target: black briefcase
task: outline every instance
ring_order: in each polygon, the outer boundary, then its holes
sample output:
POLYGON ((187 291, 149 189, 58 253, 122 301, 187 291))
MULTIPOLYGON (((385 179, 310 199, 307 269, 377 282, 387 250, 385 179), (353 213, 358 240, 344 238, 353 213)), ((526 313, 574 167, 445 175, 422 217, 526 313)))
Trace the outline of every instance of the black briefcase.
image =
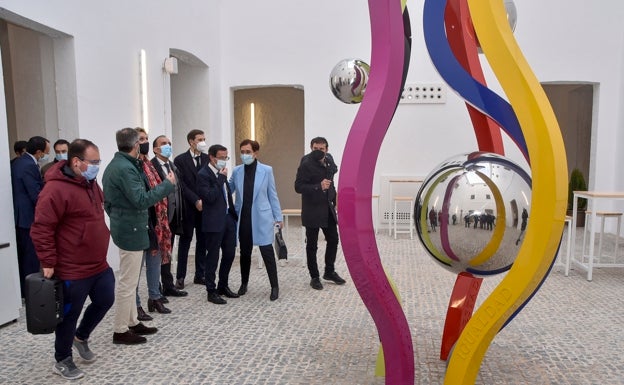
POLYGON ((37 272, 29 275, 25 279, 25 304, 27 331, 32 334, 46 334, 53 333, 56 327, 63 319, 63 289, 61 280, 44 278, 41 272, 37 272))

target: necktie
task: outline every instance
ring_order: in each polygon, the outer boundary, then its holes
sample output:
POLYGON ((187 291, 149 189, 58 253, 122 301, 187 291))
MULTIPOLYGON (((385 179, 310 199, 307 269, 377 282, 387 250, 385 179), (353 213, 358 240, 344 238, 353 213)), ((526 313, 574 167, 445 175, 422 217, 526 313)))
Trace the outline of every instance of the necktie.
POLYGON ((196 163, 196 167, 198 171, 201 167, 200 156, 196 156, 195 159, 196 163))
POLYGON ((165 168, 166 168, 167 173, 168 175, 171 171, 170 166, 168 163, 164 163, 165 168))

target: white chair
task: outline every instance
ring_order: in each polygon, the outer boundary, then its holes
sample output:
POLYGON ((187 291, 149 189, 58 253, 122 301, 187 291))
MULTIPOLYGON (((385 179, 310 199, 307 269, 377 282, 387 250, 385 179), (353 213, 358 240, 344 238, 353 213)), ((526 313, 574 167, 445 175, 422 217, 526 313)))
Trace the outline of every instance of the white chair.
MULTIPOLYGON (((392 222, 393 224, 392 229, 394 232, 394 239, 397 239, 397 233, 410 233, 410 239, 413 239, 414 221, 413 215, 414 213, 414 198, 407 196, 393 196, 393 215, 392 222), (406 203, 409 207, 408 215, 409 219, 409 230, 400 230, 397 226, 397 218, 401 212, 401 214, 405 213, 398 210, 400 205, 405 205, 406 203)), ((400 218, 403 219, 408 219, 406 218, 400 218)))
MULTIPOLYGON (((567 237, 567 243, 566 250, 565 261, 561 260, 560 252, 557 258, 559 263, 564 265, 564 275, 569 277, 570 264, 571 252, 572 254, 571 245, 571 238, 572 230, 571 226, 572 222, 572 216, 566 216, 564 221, 564 225, 566 225, 567 237)), ((561 249, 558 250, 561 251, 561 249)))
MULTIPOLYGON (((598 253, 598 261, 602 256, 602 247, 604 230, 605 224, 605 220, 609 218, 617 218, 617 228, 615 240, 615 246, 613 258, 616 259, 618 250, 619 242, 619 237, 621 225, 621 220, 623 213, 617 212, 596 212, 596 217, 600 218, 601 224, 599 236, 598 253)), ((587 231, 589 228, 588 223, 590 222, 589 218, 591 218, 591 211, 586 211, 586 218, 584 231, 583 238, 583 255, 585 252, 586 239, 587 231)), ((589 256, 589 258, 593 258, 595 256, 589 256)))

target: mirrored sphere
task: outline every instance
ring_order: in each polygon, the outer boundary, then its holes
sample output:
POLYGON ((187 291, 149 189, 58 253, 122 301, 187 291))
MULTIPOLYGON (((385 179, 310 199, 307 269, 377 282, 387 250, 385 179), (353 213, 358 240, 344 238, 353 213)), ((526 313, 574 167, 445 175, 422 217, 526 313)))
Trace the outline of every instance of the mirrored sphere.
POLYGON ((360 103, 364 95, 369 75, 370 69, 369 64, 357 59, 345 59, 337 63, 332 70, 330 76, 330 86, 334 96, 344 103, 351 104, 360 103))
POLYGON ((523 239, 530 211, 531 195, 531 179, 527 172, 511 160, 496 154, 484 152, 474 152, 453 157, 440 164, 427 177, 417 195, 414 213, 417 232, 420 240, 429 254, 445 268, 455 273, 466 272, 481 276, 497 274, 508 270, 514 262, 523 239))

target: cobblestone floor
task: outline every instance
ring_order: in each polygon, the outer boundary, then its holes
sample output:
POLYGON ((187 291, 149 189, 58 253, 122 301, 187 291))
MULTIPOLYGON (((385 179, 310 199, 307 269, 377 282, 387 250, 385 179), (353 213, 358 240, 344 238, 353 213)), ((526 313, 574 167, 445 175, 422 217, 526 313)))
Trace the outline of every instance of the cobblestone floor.
MULTIPOLYGON (((307 269, 303 266, 301 233, 292 229, 287 240, 291 255, 287 265, 279 267, 280 297, 276 302, 269 302, 269 286, 265 271, 258 269, 254 258, 248 294, 221 307, 207 302, 204 287, 188 284, 189 297, 170 299, 171 314, 164 315, 153 313, 154 321, 147 323, 160 329, 146 344, 137 346, 112 345, 112 310, 91 337, 90 345, 99 357, 95 363, 87 364, 75 355, 76 364, 87 373, 78 383, 87 384, 354 384, 378 385, 386 382, 374 374, 379 342, 375 327, 351 280, 342 253, 338 256, 337 271, 349 282, 341 287, 327 282, 323 291, 310 289, 307 269)), ((525 308, 493 341, 480 368, 476 384, 624 384, 624 299, 624 270, 619 268, 594 269, 594 280, 588 283, 583 272, 573 269, 569 277, 564 277, 562 266, 554 268, 542 288, 525 308)), ((403 235, 396 241, 381 230, 377 238, 383 265, 400 291, 414 346, 415 384, 443 384, 447 364, 438 359, 445 312, 455 276, 438 266, 424 251, 418 241, 403 235)), ((51 371, 53 363, 53 335, 31 335, 27 333, 23 311, 17 322, 0 327, 0 384, 44 384, 67 383, 51 371)), ((484 279, 478 306, 503 277, 484 279)), ((236 291, 240 282, 240 270, 236 259, 231 275, 231 287, 236 291)), ((143 276, 141 293, 147 296, 143 276)))

